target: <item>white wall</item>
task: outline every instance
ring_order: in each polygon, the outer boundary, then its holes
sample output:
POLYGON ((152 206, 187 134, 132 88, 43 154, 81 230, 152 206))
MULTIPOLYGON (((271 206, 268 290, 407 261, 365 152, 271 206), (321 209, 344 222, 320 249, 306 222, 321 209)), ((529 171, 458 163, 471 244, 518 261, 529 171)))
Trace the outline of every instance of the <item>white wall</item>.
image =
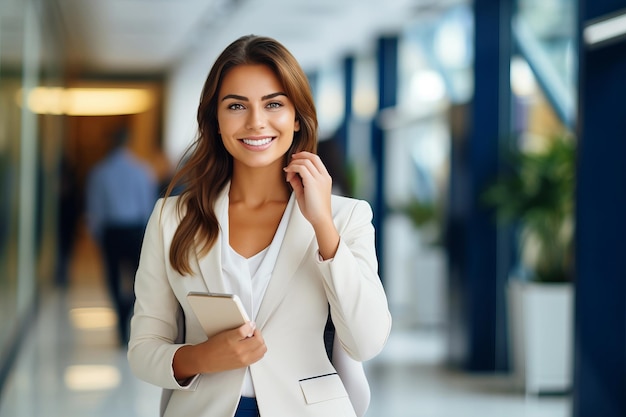
POLYGON ((164 149, 168 157, 173 164, 177 164, 185 149, 192 143, 196 136, 197 130, 196 113, 203 84, 210 65, 204 56, 198 56, 193 53, 180 60, 180 65, 173 69, 168 77, 165 89, 164 134, 164 149))
POLYGON ((168 157, 173 164, 177 164, 184 151, 193 141, 197 135, 197 123, 196 118, 197 110, 203 85, 212 65, 219 54, 233 39, 218 39, 208 44, 198 45, 187 52, 181 59, 178 65, 169 73, 165 89, 164 132, 164 149, 168 157))

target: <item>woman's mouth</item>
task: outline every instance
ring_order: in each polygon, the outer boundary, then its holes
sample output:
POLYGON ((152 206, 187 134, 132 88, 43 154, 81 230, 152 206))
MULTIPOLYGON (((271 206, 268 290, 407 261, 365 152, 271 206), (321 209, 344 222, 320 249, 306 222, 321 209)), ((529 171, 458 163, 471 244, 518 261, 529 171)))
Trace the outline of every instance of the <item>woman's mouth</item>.
POLYGON ((275 138, 271 137, 264 137, 266 138, 250 139, 251 138, 242 139, 243 143, 249 146, 263 146, 268 144, 275 138))

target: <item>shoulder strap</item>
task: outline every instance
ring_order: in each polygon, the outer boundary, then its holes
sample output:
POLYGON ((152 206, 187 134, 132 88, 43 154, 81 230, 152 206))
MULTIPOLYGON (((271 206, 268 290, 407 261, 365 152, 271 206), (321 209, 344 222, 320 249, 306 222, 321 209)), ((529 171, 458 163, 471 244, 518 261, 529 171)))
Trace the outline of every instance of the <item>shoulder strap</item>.
POLYGON ((324 331, 324 335, 323 335, 325 347, 329 359, 332 363, 332 357, 335 329, 330 313, 330 305, 329 307, 329 311, 326 325, 324 331))

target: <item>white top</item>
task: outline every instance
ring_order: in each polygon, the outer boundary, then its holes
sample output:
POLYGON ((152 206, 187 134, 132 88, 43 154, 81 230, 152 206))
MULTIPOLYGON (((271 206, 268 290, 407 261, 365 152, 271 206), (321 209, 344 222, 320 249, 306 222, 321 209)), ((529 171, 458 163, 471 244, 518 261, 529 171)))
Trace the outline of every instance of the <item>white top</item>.
MULTIPOLYGON (((252 322, 255 320, 276 263, 279 251, 285 235, 289 219, 295 203, 295 197, 292 193, 272 241, 269 246, 250 258, 246 258, 239 254, 229 245, 229 223, 228 210, 229 204, 225 204, 221 213, 217 213, 222 232, 222 269, 224 280, 224 288, 227 293, 237 294, 240 298, 245 309, 252 322)), ((256 397, 255 393, 249 368, 248 367, 241 395, 248 397, 256 397)))

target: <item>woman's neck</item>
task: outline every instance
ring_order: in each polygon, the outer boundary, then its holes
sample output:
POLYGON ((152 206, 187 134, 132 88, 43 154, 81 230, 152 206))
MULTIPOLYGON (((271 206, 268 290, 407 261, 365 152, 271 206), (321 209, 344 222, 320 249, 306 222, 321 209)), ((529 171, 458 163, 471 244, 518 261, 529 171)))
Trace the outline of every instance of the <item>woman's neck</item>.
POLYGON ((289 198, 289 190, 286 182, 284 172, 274 169, 234 169, 229 192, 229 199, 231 203, 243 203, 246 205, 256 206, 270 202, 286 202, 289 198))

